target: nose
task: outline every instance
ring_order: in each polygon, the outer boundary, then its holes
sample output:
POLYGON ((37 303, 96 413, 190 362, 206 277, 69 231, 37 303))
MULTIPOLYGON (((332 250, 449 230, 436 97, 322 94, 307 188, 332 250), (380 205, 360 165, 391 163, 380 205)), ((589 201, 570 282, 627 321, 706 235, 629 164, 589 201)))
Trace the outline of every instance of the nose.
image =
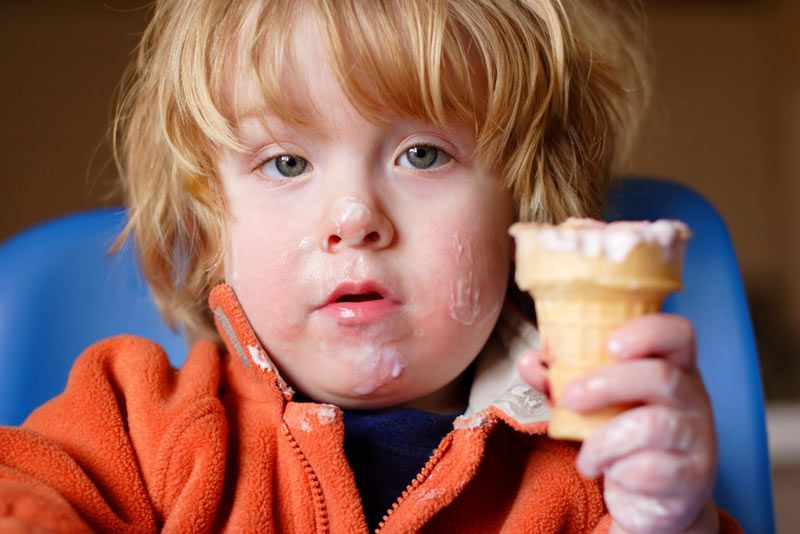
POLYGON ((371 248, 377 250, 385 248, 391 243, 394 237, 394 228, 387 216, 376 206, 371 206, 356 197, 343 197, 336 201, 331 208, 329 218, 322 224, 321 246, 327 252, 333 252, 345 248, 371 248))

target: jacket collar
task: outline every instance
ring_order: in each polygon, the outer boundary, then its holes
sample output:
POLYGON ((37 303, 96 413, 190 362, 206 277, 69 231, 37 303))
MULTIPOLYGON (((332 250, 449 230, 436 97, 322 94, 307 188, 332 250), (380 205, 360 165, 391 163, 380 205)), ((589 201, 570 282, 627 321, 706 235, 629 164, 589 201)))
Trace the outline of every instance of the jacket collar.
POLYGON ((496 413, 510 425, 524 432, 540 432, 544 430, 543 424, 549 419, 549 411, 546 396, 525 382, 516 370, 518 362, 525 351, 539 346, 539 334, 531 323, 511 304, 507 302, 503 310, 492 334, 477 359, 474 379, 471 387, 467 410, 462 417, 466 420, 482 418, 487 411, 496 413))
MULTIPOLYGON (((524 351, 539 346, 539 335, 535 328, 511 304, 507 303, 493 332, 477 359, 475 373, 465 414, 457 418, 453 425, 457 428, 474 428, 483 426, 496 418, 500 418, 517 430, 528 433, 540 433, 545 430, 549 412, 545 395, 524 382, 516 371, 516 366, 524 351)), ((210 292, 209 305, 213 313, 217 329, 231 355, 238 355, 238 360, 247 370, 246 374, 256 381, 248 389, 253 390, 253 386, 280 403, 281 408, 294 397, 294 391, 281 376, 279 371, 258 339, 231 287, 221 283, 210 292)))
POLYGON ((209 298, 209 305, 214 317, 217 330, 226 345, 229 354, 238 356, 238 361, 248 370, 246 374, 255 379, 258 384, 255 390, 250 383, 249 391, 264 391, 270 396, 278 400, 281 406, 292 399, 294 395, 294 391, 281 376, 277 368, 258 339, 231 287, 225 284, 221 284, 212 289, 209 298), (263 386, 266 379, 266 388, 263 386))

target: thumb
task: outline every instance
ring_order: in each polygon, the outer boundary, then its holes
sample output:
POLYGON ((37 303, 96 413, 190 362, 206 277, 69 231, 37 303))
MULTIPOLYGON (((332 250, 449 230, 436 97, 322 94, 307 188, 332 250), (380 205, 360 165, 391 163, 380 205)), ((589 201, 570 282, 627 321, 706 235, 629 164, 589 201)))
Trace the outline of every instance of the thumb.
POLYGON ((549 385, 547 380, 546 369, 542 362, 541 353, 535 350, 530 350, 523 353, 517 365, 517 369, 523 379, 533 387, 549 396, 549 385))

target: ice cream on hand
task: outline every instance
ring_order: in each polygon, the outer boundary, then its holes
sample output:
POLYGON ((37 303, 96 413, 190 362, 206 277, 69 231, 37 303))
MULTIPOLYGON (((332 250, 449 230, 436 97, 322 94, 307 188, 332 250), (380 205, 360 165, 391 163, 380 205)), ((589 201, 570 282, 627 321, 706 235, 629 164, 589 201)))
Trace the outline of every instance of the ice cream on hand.
POLYGON ((627 407, 621 406, 587 414, 579 414, 558 406, 563 388, 571 381, 599 367, 614 362, 606 350, 606 341, 610 334, 628 320, 644 314, 657 312, 667 294, 681 288, 681 270, 685 246, 691 234, 686 224, 672 220, 603 222, 591 219, 570 218, 558 225, 519 223, 512 225, 509 231, 516 241, 516 262, 515 279, 518 287, 533 295, 544 354, 547 358, 552 406, 548 435, 560 439, 582 440, 595 428, 627 407))

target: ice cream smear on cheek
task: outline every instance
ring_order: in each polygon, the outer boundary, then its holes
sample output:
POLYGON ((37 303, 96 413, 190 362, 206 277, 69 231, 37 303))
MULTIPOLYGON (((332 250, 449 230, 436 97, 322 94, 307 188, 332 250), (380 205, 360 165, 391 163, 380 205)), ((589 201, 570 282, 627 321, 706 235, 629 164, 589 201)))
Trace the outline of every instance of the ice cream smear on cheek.
POLYGON ((298 249, 299 252, 304 253, 310 252, 314 246, 314 237, 311 235, 307 235, 299 242, 298 249))
POLYGON ((480 315, 482 310, 480 285, 476 274, 472 246, 470 242, 462 240, 460 236, 456 234, 454 240, 456 275, 453 280, 453 285, 451 289, 449 313, 450 317, 461 324, 467 326, 471 326, 480 315))

